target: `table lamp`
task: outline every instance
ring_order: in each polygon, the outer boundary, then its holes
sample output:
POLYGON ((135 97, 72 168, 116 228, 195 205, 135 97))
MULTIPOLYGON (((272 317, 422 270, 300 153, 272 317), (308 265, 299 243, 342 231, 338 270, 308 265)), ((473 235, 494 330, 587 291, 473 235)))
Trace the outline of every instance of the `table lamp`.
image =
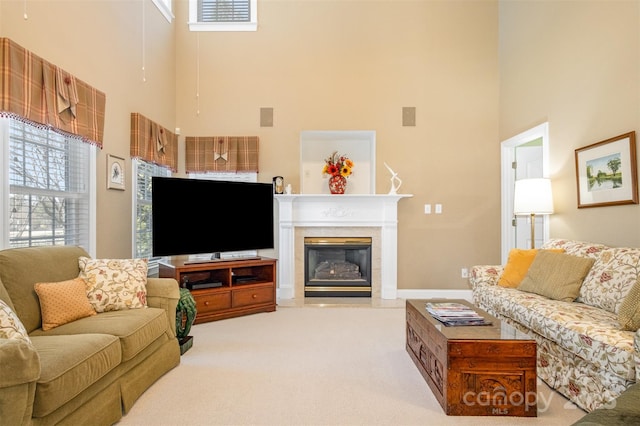
POLYGON ((530 215, 531 225, 531 249, 535 248, 535 214, 544 215, 553 213, 553 204, 551 184, 550 180, 545 178, 535 178, 531 179, 523 179, 515 181, 514 198, 514 215, 530 215))

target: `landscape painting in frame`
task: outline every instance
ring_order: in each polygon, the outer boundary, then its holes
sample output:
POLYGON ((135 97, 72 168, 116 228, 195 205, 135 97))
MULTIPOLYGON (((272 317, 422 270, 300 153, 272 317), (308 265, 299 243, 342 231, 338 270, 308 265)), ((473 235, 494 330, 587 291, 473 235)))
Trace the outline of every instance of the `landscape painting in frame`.
POLYGON ((626 204, 638 204, 637 169, 635 139, 635 131, 633 131, 587 146, 575 150, 576 174, 578 189, 578 208, 619 205, 626 204))

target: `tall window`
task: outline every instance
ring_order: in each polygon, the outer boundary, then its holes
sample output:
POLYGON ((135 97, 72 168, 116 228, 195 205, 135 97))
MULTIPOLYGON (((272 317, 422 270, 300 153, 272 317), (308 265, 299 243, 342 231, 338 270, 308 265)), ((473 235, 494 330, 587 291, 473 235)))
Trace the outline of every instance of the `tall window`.
POLYGON ((0 185, 2 192, 0 219, 2 225, 2 238, 0 245, 4 248, 56 245, 80 245, 90 253, 95 251, 95 158, 95 147, 78 138, 60 134, 47 127, 33 125, 10 118, 0 118, 0 146, 2 150, 0 185))
POLYGON ((134 173, 136 180, 136 196, 134 200, 134 243, 134 256, 137 258, 145 258, 149 259, 149 271, 150 275, 154 274, 157 267, 157 259, 153 258, 152 253, 152 192, 152 176, 158 176, 167 177, 171 176, 171 172, 168 168, 140 160, 133 159, 134 173))
POLYGON ((257 31, 257 0, 189 0, 189 27, 191 31, 257 31))
POLYGON ((174 16, 172 12, 172 5, 171 0, 152 0, 153 2, 167 20, 170 24, 171 23, 174 16))

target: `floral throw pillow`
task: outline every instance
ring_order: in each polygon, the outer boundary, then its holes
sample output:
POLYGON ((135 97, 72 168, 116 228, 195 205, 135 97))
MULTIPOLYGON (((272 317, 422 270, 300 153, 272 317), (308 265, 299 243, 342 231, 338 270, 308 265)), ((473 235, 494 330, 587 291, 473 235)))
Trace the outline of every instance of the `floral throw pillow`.
POLYGON ((25 328, 15 313, 4 301, 0 299, 0 338, 9 339, 20 339, 30 344, 31 341, 25 328))
POLYGON ((591 306, 598 307, 613 313, 617 314, 628 293, 637 281, 640 268, 640 248, 610 248, 602 251, 586 278, 580 290, 580 301, 591 306))
POLYGON ((80 277, 85 280, 88 299, 97 313, 127 309, 143 308, 147 306, 146 299, 146 288, 148 265, 147 259, 92 259, 85 257, 79 257, 80 277))

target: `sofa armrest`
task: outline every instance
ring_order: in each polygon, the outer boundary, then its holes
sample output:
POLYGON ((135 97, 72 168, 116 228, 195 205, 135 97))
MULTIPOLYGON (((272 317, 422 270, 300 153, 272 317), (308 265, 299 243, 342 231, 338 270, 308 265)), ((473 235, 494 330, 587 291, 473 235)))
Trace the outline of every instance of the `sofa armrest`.
POLYGON ((471 272, 469 278, 469 282, 472 290, 476 290, 479 285, 497 285, 499 279, 503 272, 504 267, 499 265, 476 265, 471 268, 471 272))
POLYGON ((2 424, 30 424, 35 396, 36 381, 40 376, 41 368, 38 353, 32 345, 22 340, 16 339, 6 339, 0 338, 0 418, 2 424))
POLYGON ((149 277, 147 280, 146 290, 147 288, 147 305, 151 307, 162 308, 166 311, 169 324, 173 336, 176 336, 176 310, 178 302, 180 298, 180 294, 178 282, 172 278, 163 278, 149 277))

